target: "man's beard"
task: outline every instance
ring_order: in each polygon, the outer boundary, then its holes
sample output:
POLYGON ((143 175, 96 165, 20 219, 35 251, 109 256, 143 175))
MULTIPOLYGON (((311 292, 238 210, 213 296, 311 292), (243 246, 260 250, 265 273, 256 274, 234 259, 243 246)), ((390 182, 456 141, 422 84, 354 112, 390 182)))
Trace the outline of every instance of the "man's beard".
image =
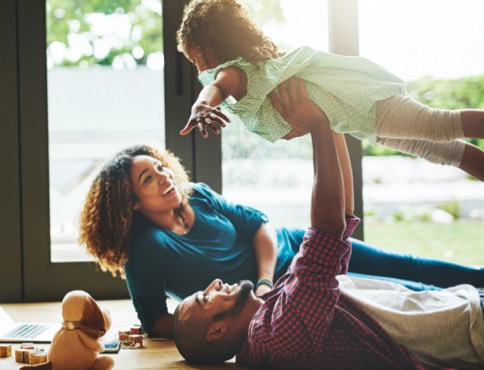
POLYGON ((243 280, 239 282, 239 289, 238 296, 236 302, 234 306, 229 312, 230 315, 235 315, 241 311, 244 307, 249 297, 250 293, 253 289, 254 288, 254 284, 249 280, 243 280))
POLYGON ((243 280, 239 282, 238 287, 239 291, 237 293, 238 296, 234 305, 231 309, 220 313, 216 315, 213 319, 213 321, 219 321, 225 319, 226 317, 233 316, 237 315, 245 306, 247 302, 251 292, 254 288, 254 284, 249 280, 243 280))

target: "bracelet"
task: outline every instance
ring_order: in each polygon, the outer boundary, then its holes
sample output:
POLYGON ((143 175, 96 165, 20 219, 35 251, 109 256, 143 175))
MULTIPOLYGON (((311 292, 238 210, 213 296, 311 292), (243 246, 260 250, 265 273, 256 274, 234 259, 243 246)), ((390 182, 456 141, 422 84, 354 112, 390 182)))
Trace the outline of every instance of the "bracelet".
POLYGON ((260 285, 266 285, 270 287, 272 290, 273 286, 273 282, 271 280, 263 278, 265 279, 259 279, 255 286, 254 290, 257 290, 260 285))

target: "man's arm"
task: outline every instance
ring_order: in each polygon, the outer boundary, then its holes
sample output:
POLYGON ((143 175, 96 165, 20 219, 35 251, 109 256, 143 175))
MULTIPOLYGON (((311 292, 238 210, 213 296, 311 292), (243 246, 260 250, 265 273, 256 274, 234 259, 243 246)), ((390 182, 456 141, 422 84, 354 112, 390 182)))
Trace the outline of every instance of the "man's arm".
MULTIPOLYGON (((345 226, 345 200, 342 173, 337 148, 329 122, 326 116, 309 98, 305 90, 304 81, 296 78, 292 78, 278 86, 280 101, 275 93, 269 94, 272 104, 285 120, 290 124, 297 136, 301 136, 308 132, 311 134, 313 149, 314 179, 311 204, 311 226, 328 232, 341 239, 345 226)), ((341 138, 335 137, 345 166, 349 166, 349 159, 344 156, 345 144, 341 143, 341 138)))
POLYGON ((313 148, 314 175, 314 179, 311 202, 311 209, 310 218, 312 227, 328 232, 341 239, 346 226, 344 217, 345 205, 343 179, 341 169, 331 128, 327 120, 314 125, 310 130, 313 148))
POLYGON ((345 135, 333 131, 334 142, 335 142, 339 160, 341 170, 343 178, 344 189, 345 197, 345 214, 348 216, 353 215, 354 211, 354 197, 353 180, 353 176, 350 158, 346 143, 345 135))

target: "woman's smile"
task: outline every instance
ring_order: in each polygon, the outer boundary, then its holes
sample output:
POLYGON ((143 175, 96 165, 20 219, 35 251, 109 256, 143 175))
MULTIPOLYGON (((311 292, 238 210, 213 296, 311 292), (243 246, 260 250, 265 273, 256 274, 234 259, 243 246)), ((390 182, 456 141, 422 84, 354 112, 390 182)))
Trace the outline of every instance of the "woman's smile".
POLYGON ((162 194, 163 197, 168 196, 176 192, 177 190, 172 182, 166 190, 165 188, 165 190, 162 194))

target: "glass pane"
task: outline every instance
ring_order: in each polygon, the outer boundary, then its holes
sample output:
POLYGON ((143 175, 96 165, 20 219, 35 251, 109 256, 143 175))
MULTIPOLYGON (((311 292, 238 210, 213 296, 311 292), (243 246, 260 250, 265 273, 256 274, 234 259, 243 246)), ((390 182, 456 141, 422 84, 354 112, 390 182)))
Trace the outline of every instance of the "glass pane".
POLYGON ((164 97, 162 39, 162 13, 161 0, 87 0, 82 2, 71 0, 47 0, 47 42, 50 196, 51 250, 52 262, 89 260, 83 249, 77 246, 76 224, 84 197, 94 177, 107 159, 125 146, 137 144, 149 144, 161 148, 165 148, 164 127, 164 97))
MULTIPOLYGON (((408 94, 426 104, 439 108, 484 108, 484 43, 482 39, 484 34, 484 2, 477 0, 359 0, 360 54, 382 65, 406 81, 408 94)), ((396 250, 430 256, 473 265, 484 265, 483 243, 484 237, 484 184, 471 179, 459 169, 432 164, 421 159, 392 155, 386 156, 381 147, 366 148, 363 160, 365 225, 365 239, 372 244, 389 247, 396 250)), ((473 142, 484 149, 484 140, 473 142)))
MULTIPOLYGON (((309 223, 309 204, 313 177, 312 158, 312 148, 309 135, 288 141, 280 140, 273 144, 248 131, 241 123, 233 123, 223 130, 222 142, 223 164, 223 192, 226 197, 234 201, 255 207, 266 213, 273 224, 279 226, 294 226, 307 227, 309 223)), ((266 0, 255 2, 247 0, 242 2, 258 25, 283 51, 290 51, 303 44, 322 51, 328 51, 327 8, 327 1, 316 0, 286 1, 276 1, 266 0)))

